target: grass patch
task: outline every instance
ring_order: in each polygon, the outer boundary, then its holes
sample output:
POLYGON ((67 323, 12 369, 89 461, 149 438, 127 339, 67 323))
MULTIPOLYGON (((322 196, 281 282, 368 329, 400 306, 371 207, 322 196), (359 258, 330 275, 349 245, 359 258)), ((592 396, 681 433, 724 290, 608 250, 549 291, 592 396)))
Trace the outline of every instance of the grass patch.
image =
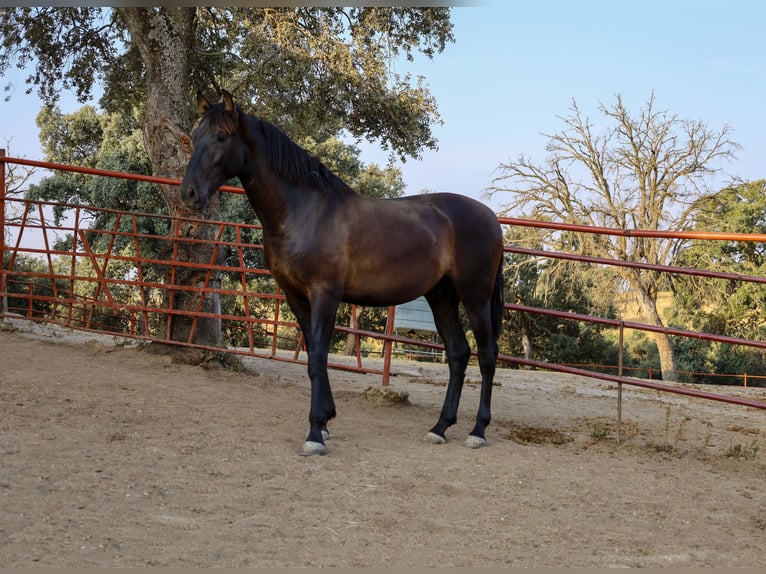
POLYGON ((724 453, 725 458, 731 458, 737 460, 753 460, 756 458, 759 448, 756 441, 752 441, 748 444, 741 444, 731 445, 724 453))

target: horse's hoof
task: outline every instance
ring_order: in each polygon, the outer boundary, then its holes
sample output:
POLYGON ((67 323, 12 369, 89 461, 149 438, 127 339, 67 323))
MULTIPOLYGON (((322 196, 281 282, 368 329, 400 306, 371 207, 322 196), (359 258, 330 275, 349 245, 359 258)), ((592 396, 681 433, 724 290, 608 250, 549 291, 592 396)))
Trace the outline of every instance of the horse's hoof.
POLYGON ((324 455, 327 451, 326 446, 322 443, 317 442, 313 441, 306 441, 303 445, 301 452, 302 457, 303 456, 324 455))
POLYGON ((446 443, 446 438, 437 434, 433 432, 429 432, 427 435, 427 438, 431 443, 436 444, 442 444, 446 443))
POLYGON ((487 445, 487 442, 485 438, 480 437, 472 435, 469 435, 465 441, 463 445, 469 448, 474 449, 480 448, 487 445))

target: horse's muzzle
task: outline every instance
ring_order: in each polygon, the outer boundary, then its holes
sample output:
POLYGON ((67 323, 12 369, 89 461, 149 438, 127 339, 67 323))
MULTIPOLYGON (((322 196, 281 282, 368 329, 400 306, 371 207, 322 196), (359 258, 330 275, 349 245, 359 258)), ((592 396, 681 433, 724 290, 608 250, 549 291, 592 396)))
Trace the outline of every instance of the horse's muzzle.
POLYGON ((199 210, 203 207, 200 201, 199 195, 195 187, 190 185, 188 186, 181 186, 180 193, 181 199, 185 206, 190 209, 195 210, 199 210))

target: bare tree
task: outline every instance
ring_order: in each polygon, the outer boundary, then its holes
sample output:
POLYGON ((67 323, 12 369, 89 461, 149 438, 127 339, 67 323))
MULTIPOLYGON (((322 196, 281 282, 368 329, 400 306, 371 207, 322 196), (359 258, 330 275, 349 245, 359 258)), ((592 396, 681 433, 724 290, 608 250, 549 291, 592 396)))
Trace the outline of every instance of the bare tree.
MULTIPOLYGON (((23 194, 34 174, 34 168, 17 164, 4 162, 0 167, 0 176, 4 189, 4 198, 10 198, 23 194)), ((0 303, 0 322, 7 315, 8 307, 6 289, 5 252, 0 248, 0 292, 4 294, 0 303)), ((5 212, 3 216, 6 223, 10 223, 21 218, 14 204, 0 206, 5 212)), ((10 228, 3 225, 0 234, 0 247, 4 244, 10 240, 10 228)), ((10 150, 11 138, 4 138, 5 144, 0 147, 5 155, 11 155, 10 150)))
MULTIPOLYGON (((36 170, 32 167, 10 163, 6 163, 5 168, 5 193, 7 197, 21 194, 26 189, 36 170)), ((0 146, 8 156, 12 156, 11 147, 12 138, 4 138, 4 144, 0 146)))
MULTIPOLYGON (((653 94, 635 117, 626 107, 620 95, 612 105, 600 104, 598 109, 605 119, 605 128, 600 132, 573 100, 569 115, 563 118, 564 130, 547 136, 547 160, 541 165, 522 155, 514 162, 500 165, 501 174, 494 181, 489 193, 508 192, 514 196, 507 206, 508 212, 526 211, 529 217, 593 226, 651 230, 683 230, 691 225, 698 210, 698 199, 712 194, 709 185, 723 160, 733 159, 739 146, 730 139, 731 128, 727 125, 716 132, 699 120, 683 119, 655 109, 655 99, 653 94)), ((545 240, 549 247, 634 262, 668 265, 674 262, 682 243, 678 239, 623 237, 582 234, 573 243, 571 235, 550 233, 545 240)), ((657 271, 638 269, 614 268, 614 279, 628 285, 635 296, 645 322, 657 326, 664 326, 657 307, 658 294, 665 278, 657 271)), ((665 333, 655 333, 664 381, 676 381, 677 375, 671 341, 665 333)))
MULTIPOLYGON (((2 171, 4 172, 4 193, 6 198, 10 198, 22 196, 27 189, 35 173, 35 168, 28 166, 6 162, 2 171)), ((8 202, 5 207, 5 221, 9 223, 21 220, 22 206, 18 203, 8 202)), ((0 146, 4 151, 6 156, 13 156, 11 149, 11 144, 12 138, 4 138, 5 143, 0 146)), ((7 241, 10 239, 10 228, 6 227, 4 230, 5 235, 4 240, 7 241)), ((35 221, 35 213, 28 213, 26 218, 30 221, 35 221)))

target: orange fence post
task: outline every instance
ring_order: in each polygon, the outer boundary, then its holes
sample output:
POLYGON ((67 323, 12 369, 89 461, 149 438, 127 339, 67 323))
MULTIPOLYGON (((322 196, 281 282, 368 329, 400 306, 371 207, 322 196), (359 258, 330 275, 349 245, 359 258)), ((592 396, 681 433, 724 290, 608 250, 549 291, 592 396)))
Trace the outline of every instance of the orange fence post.
POLYGON ((382 379, 382 386, 388 386, 389 382, 391 361, 393 342, 389 337, 393 335, 394 330, 395 308, 393 305, 388 308, 388 316, 385 329, 385 334, 387 337, 384 341, 384 363, 382 379))
MULTIPOLYGON (((125 213, 115 209, 27 200, 10 196, 5 183, 6 163, 162 184, 179 184, 177 180, 83 168, 9 157, 0 149, 0 254, 3 263, 0 278, 0 296, 4 297, 2 312, 25 314, 35 320, 49 320, 67 327, 98 332, 118 332, 88 324, 87 310, 98 304, 144 315, 143 339, 168 341, 174 316, 195 312, 173 310, 172 301, 181 286, 176 286, 176 275, 182 264, 176 256, 183 238, 173 218, 158 214, 131 213, 132 233, 120 231, 119 220, 125 213), (47 259, 48 272, 28 271, 10 272, 17 257, 26 255, 47 259), (169 221, 172 229, 168 235, 138 230, 137 217, 169 221), (111 230, 88 228, 91 212, 116 214, 117 222, 111 230), (46 221, 43 207, 70 210, 74 213, 74 224, 46 221), (136 256, 114 251, 116 236, 132 235, 136 256), (165 319, 166 336, 152 336, 148 327, 155 316, 165 319), (100 243, 91 239, 90 233, 111 234, 110 246, 102 254, 100 243), (78 275, 80 261, 92 261, 96 277, 78 275), (163 250, 157 252, 152 248, 141 254, 143 240, 162 240, 163 250), (140 305, 133 299, 120 299, 130 285, 140 288, 140 305), (22 244, 29 234, 41 234, 44 246, 22 244), (11 211, 17 203, 23 206, 23 215, 6 219, 5 206, 11 211), (95 296, 82 296, 85 283, 96 284, 95 296), (62 232, 71 238, 71 246, 56 240, 62 232), (68 313, 59 317, 55 310, 60 305, 67 305, 68 313), (9 281, 20 288, 8 298, 9 281), (174 255, 169 261, 163 247, 169 244, 174 255), (51 306, 45 317, 36 309, 51 306), (12 245, 5 236, 6 230, 13 234, 12 245), (129 262, 135 262, 136 269, 130 269, 129 262), (48 282, 53 295, 47 294, 48 282)), ((395 308, 388 308, 388 317, 384 332, 361 330, 356 320, 349 329, 344 326, 339 329, 355 334, 357 365, 331 365, 336 368, 382 373, 382 384, 388 386, 395 340, 433 349, 443 348, 434 342, 415 341, 394 333, 395 308), (383 340, 383 369, 362 369, 359 336, 383 340)), ((655 383, 656 368, 648 368, 648 381, 624 376, 629 369, 621 357, 617 375, 524 359, 503 354, 499 359, 507 364, 524 365, 615 382, 621 390, 624 384, 766 410, 766 402, 743 397, 719 395, 686 387, 655 383)), ((211 261, 209 267, 242 274, 242 290, 247 293, 245 302, 250 354, 262 358, 269 358, 267 349, 262 353, 253 350, 253 324, 274 326, 271 335, 271 358, 298 362, 303 341, 300 335, 295 357, 277 357, 279 324, 285 315, 281 309, 282 293, 252 293, 252 297, 274 298, 274 319, 250 316, 246 273, 269 273, 265 270, 245 268, 239 231, 237 226, 237 242, 223 241, 219 232, 217 249, 235 245, 240 259, 239 267, 218 265, 211 261)), ((766 349, 766 342, 648 325, 640 323, 507 303, 505 310, 539 314, 627 329, 655 332, 659 329, 670 334, 762 349, 766 349)), ((674 237, 691 239, 753 241, 766 242, 766 234, 698 232, 670 232, 646 230, 621 230, 499 217, 500 224, 635 237, 674 237)), ((604 259, 505 245, 505 252, 580 261, 593 264, 647 269, 664 273, 695 275, 718 279, 766 284, 766 277, 604 259)), ((743 374, 744 386, 760 385, 766 376, 743 374)), ((222 286, 216 290, 222 295, 239 297, 240 291, 222 286)), ((618 440, 624 439, 619 429, 622 416, 621 397, 618 397, 618 440)), ((242 193, 241 189, 226 187, 221 191, 242 193)), ((236 316, 224 314, 220 320, 238 320, 236 316)), ((209 274, 204 281, 203 288, 209 288, 209 274)), ((284 324, 293 329, 296 323, 289 321, 284 324)), ((233 347, 231 353, 247 354, 233 347)), ((214 314, 198 312, 200 317, 214 314)))
MULTIPOLYGON (((623 377, 624 350, 624 321, 620 320, 618 341, 618 377, 623 377)), ((622 403, 622 395, 623 391, 622 382, 618 382, 618 395, 617 418, 617 444, 621 444, 622 403)))
MULTIPOLYGON (((274 320, 272 326, 271 356, 272 358, 276 356, 277 352, 278 336, 278 327, 280 319, 280 309, 281 299, 277 297, 273 300, 275 301, 274 314, 274 320)), ((275 292, 277 296, 280 294, 280 289, 277 284, 275 292)))
MULTIPOLYGON (((357 361, 357 367, 360 368, 362 367, 361 355, 361 338, 358 332, 359 328, 359 316, 357 313, 357 305, 351 305, 351 309, 352 327, 356 332, 353 334, 354 338, 354 343, 355 353, 357 361)), ((361 314, 361 310, 359 313, 361 314)))
MULTIPOLYGON (((248 293, 247 279, 245 271, 245 264, 241 234, 241 225, 237 224, 235 227, 235 237, 238 261, 240 268, 238 271, 242 290, 243 304, 243 310, 246 317, 251 318, 250 305, 250 296, 248 293)), ((253 325, 249 320, 246 324, 249 348, 252 353, 255 348, 253 325)))
POLYGON ((5 149, 0 148, 0 292, 2 295, 2 300, 0 306, 0 319, 3 319, 7 313, 6 275, 5 262, 5 163, 3 160, 6 154, 5 149))

